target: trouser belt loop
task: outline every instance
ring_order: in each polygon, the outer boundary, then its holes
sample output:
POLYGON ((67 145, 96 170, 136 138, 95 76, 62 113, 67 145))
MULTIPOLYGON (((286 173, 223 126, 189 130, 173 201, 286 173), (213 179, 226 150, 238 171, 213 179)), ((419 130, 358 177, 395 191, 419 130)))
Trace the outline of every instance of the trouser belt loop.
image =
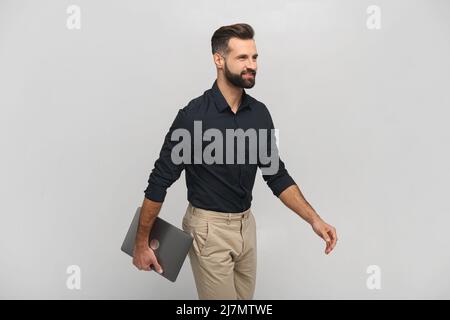
POLYGON ((230 224, 231 220, 231 213, 228 213, 228 217, 227 224, 230 224))

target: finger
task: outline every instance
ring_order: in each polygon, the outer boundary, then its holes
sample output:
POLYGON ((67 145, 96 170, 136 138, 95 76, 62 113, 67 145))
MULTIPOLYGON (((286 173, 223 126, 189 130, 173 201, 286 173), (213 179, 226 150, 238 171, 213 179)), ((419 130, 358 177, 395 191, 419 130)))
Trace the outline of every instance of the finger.
POLYGON ((151 271, 150 266, 151 265, 147 266, 146 266, 142 268, 142 270, 147 271, 151 271))
POLYGON ((326 242, 325 254, 328 254, 329 252, 331 241, 329 236, 326 231, 325 229, 323 232, 322 230, 322 237, 326 242))
POLYGON ((159 264, 156 258, 154 259, 153 260, 153 264, 155 268, 158 273, 162 273, 163 271, 162 267, 159 264))
POLYGON ((335 230, 333 227, 329 232, 330 236, 332 240, 331 241, 331 250, 329 251, 333 250, 336 244, 337 239, 335 230))
POLYGON ((141 271, 146 269, 146 266, 140 262, 136 264, 136 265, 138 269, 139 270, 141 271))
POLYGON ((329 252, 331 252, 335 248, 337 241, 336 231, 334 227, 330 226, 329 231, 328 229, 328 234, 330 238, 330 245, 329 252))
POLYGON ((327 242, 325 250, 325 254, 329 254, 329 251, 330 253, 332 249, 331 248, 331 242, 327 242))
POLYGON ((337 229, 333 228, 333 234, 335 241, 334 248, 336 246, 338 239, 337 235, 336 230, 337 229))
POLYGON ((322 237, 327 243, 327 245, 329 244, 331 240, 326 230, 325 229, 321 231, 322 237))

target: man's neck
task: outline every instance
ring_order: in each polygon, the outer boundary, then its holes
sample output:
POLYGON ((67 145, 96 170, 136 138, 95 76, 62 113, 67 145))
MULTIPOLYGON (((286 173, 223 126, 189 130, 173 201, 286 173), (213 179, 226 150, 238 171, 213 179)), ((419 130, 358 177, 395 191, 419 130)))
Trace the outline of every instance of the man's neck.
POLYGON ((217 79, 217 84, 219 89, 233 112, 236 113, 240 104, 242 96, 242 92, 243 92, 242 88, 237 87, 228 82, 226 79, 219 77, 217 79))

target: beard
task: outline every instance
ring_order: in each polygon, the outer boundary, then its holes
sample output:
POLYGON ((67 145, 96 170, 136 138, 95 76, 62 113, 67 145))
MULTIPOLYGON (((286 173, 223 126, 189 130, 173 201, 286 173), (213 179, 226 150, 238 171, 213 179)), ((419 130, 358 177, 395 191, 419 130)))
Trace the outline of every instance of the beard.
POLYGON ((231 72, 228 68, 226 63, 225 62, 224 69, 224 73, 227 80, 232 84, 237 87, 247 89, 251 88, 255 85, 256 71, 251 69, 247 69, 247 71, 244 71, 239 74, 235 74, 231 72), (247 74, 251 74, 254 76, 252 77, 246 77, 247 74))

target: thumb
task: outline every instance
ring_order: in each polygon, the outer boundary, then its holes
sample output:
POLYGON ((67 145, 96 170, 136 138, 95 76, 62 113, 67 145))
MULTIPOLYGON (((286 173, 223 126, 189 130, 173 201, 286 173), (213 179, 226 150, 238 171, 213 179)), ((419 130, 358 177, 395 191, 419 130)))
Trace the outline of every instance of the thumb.
POLYGON ((152 262, 154 262, 151 264, 153 264, 155 268, 158 273, 162 273, 163 271, 162 267, 159 264, 156 258, 157 257, 155 257, 152 262))

